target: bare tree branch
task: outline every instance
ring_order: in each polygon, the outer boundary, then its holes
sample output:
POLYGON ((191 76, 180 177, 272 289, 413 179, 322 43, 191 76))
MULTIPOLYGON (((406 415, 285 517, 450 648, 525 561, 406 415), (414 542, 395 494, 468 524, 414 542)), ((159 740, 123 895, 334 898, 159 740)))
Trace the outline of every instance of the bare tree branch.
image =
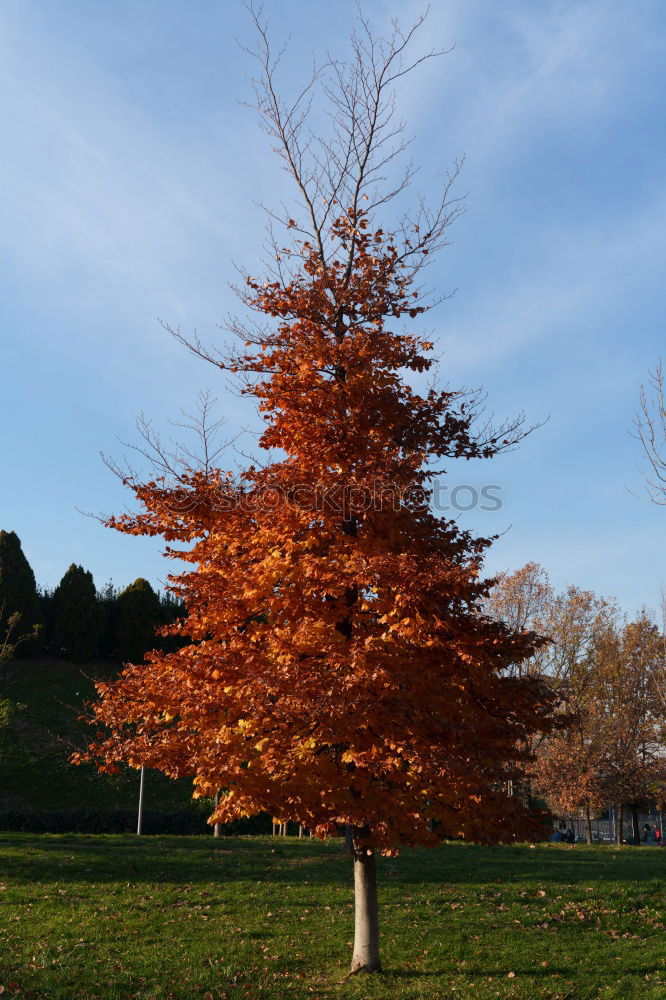
POLYGON ((640 441, 648 466, 643 475, 646 490, 650 499, 657 504, 666 506, 666 397, 662 365, 660 360, 653 371, 649 373, 649 382, 640 387, 640 410, 634 419, 634 436, 640 441))

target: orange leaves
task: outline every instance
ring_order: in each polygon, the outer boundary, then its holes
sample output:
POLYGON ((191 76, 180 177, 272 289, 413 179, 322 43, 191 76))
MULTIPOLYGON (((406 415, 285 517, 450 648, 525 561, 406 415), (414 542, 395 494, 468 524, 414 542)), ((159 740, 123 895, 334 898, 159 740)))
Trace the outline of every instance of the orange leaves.
POLYGON ((371 230, 363 213, 334 222, 334 236, 354 249, 351 269, 341 257, 324 266, 311 244, 295 240, 292 277, 284 281, 247 279, 246 302, 267 320, 227 365, 248 376, 242 389, 255 398, 265 426, 259 444, 279 453, 266 467, 251 466, 236 480, 221 471, 191 470, 171 485, 157 478, 132 486, 143 511, 111 522, 119 530, 177 540, 188 568, 174 578, 188 611, 179 633, 188 642, 177 650, 129 668, 119 681, 101 687, 95 715, 107 734, 91 751, 110 766, 116 761, 143 762, 173 775, 191 775, 200 797, 225 789, 215 816, 220 822, 264 810, 300 821, 322 837, 346 823, 370 829, 369 841, 390 853, 400 844, 432 844, 445 835, 508 839, 530 828, 519 804, 502 799, 496 789, 524 763, 519 745, 547 719, 549 703, 531 684, 506 676, 508 664, 535 651, 535 637, 488 620, 481 612, 487 589, 478 572, 485 545, 432 513, 428 461, 434 456, 480 455, 460 394, 433 390, 422 396, 403 379, 404 371, 427 371, 432 344, 413 333, 390 330, 394 318, 417 317, 423 310, 389 233, 371 230))

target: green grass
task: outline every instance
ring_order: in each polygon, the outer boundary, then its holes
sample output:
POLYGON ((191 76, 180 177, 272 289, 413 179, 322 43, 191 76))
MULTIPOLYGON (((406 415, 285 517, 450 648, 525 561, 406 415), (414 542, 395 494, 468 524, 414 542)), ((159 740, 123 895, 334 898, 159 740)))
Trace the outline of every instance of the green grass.
POLYGON ((556 846, 490 848, 450 843, 433 852, 405 852, 398 858, 379 861, 383 975, 344 980, 351 952, 353 917, 350 863, 339 843, 257 838, 136 838, 0 834, 0 979, 6 996, 55 1000, 208 999, 256 998, 405 1000, 409 998, 506 998, 568 1000, 666 998, 664 875, 666 849, 556 846))

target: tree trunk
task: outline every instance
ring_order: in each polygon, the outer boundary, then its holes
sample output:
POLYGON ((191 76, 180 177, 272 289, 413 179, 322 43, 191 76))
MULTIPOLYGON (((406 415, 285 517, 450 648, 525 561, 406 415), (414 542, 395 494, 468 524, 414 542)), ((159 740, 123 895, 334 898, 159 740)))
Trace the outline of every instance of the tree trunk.
POLYGON ((592 825, 590 809, 587 805, 585 814, 586 834, 586 843, 590 845, 593 844, 593 836, 592 825))
POLYGON ((621 845, 623 840, 623 806, 619 803, 616 807, 616 844, 621 845))
POLYGON ((633 805, 629 808, 631 809, 632 825, 632 835, 634 846, 640 846, 641 841, 640 834, 639 811, 638 806, 633 805))
POLYGON ((355 922, 354 946, 350 974, 381 971, 381 964, 379 954, 379 930, 375 854, 373 848, 357 847, 354 854, 355 922))
MULTIPOLYGON (((221 824, 215 822, 213 832, 214 837, 221 837, 221 824)), ((217 808, 219 804, 219 790, 215 795, 215 807, 217 808)))

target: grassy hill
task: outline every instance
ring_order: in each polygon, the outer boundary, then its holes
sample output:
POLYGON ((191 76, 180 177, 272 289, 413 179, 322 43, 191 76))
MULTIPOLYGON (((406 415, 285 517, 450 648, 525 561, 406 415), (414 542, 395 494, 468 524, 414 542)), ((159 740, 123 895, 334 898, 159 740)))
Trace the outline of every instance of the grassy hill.
MULTIPOLYGON (((52 815, 51 828, 63 822, 66 813, 79 813, 79 824, 84 821, 83 812, 100 817, 115 815, 123 828, 122 811, 128 812, 127 824, 133 825, 138 795, 139 772, 127 769, 117 776, 99 774, 93 765, 73 766, 67 762, 71 751, 86 745, 92 734, 90 727, 78 720, 85 702, 95 696, 93 680, 110 678, 118 672, 118 665, 105 660, 96 660, 82 667, 52 656, 16 660, 7 667, 8 677, 7 693, 10 699, 24 705, 0 740, 0 829, 3 816, 26 814, 52 815)), ((146 774, 145 807, 147 814, 190 815, 193 822, 203 821, 210 811, 209 803, 193 803, 191 781, 172 781, 152 770, 146 774)))

